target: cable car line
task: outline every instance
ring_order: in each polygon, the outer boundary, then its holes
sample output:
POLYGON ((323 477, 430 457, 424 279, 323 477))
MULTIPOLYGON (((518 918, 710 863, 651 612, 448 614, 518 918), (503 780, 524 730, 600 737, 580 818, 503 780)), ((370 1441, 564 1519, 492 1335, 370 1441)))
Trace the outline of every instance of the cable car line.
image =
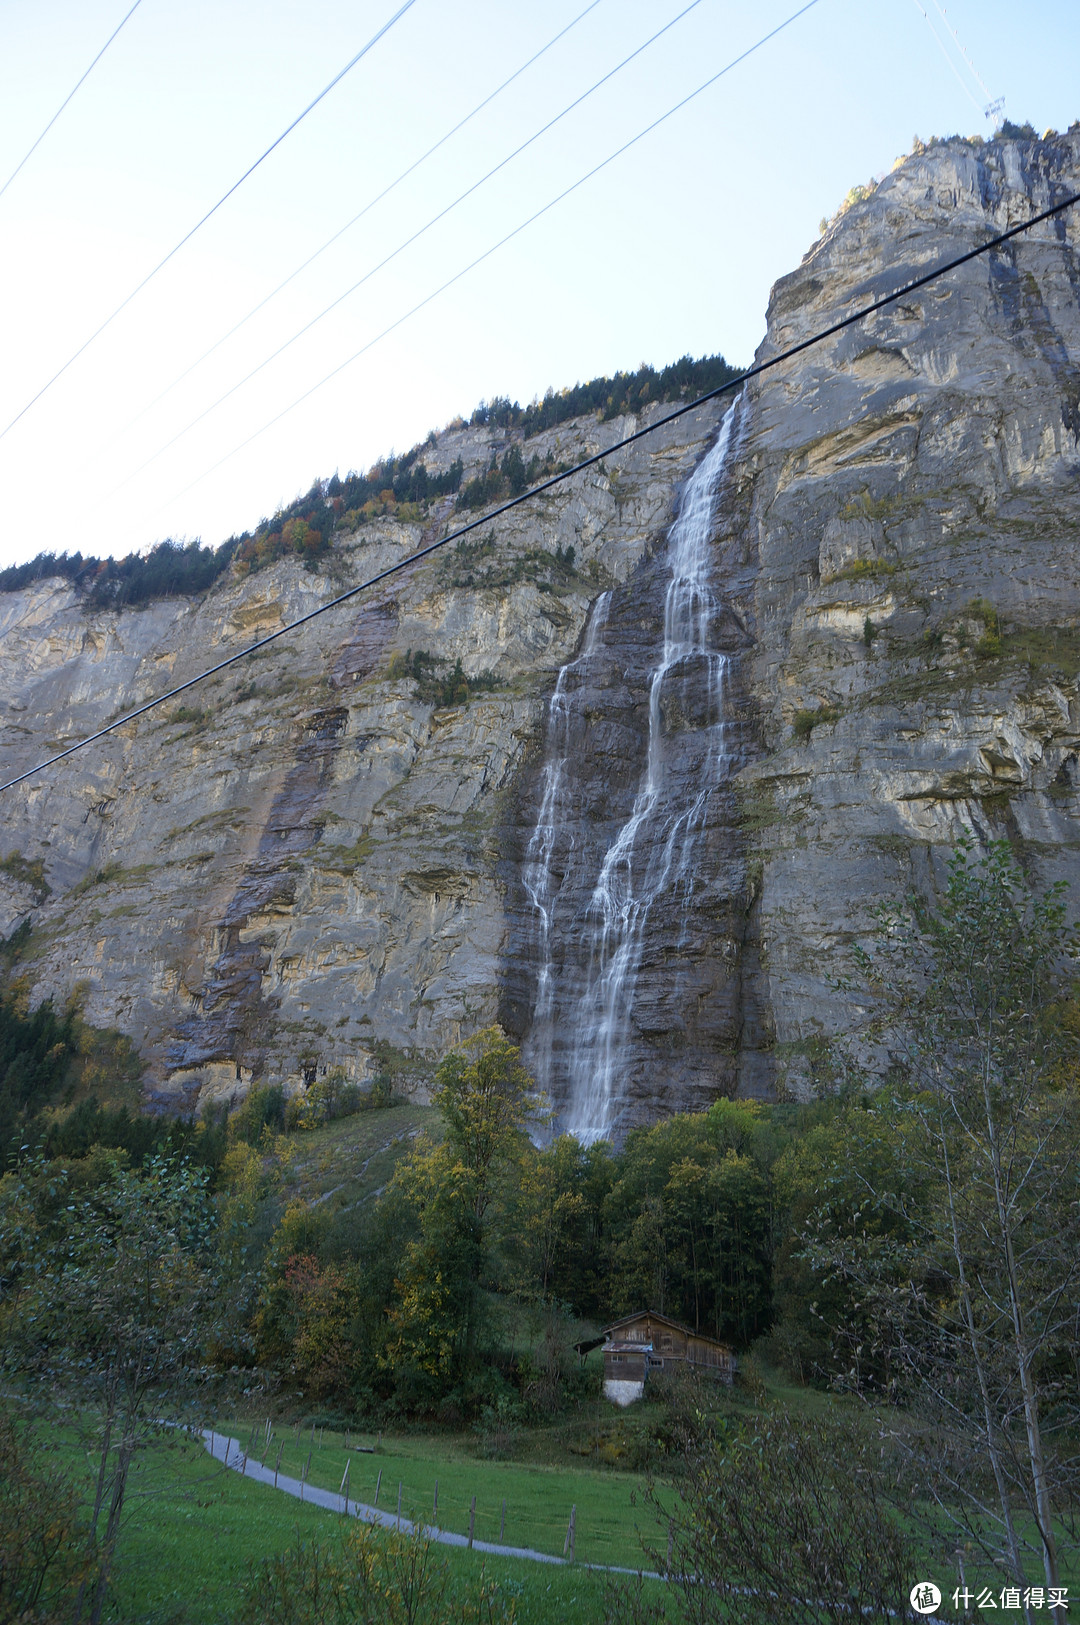
POLYGON ((683 10, 514 149, 372 267, 181 429, 103 498, 106 502, 170 449, 301 338, 310 331, 376 275, 453 211, 630 63, 698 6, 703 0, 692 0, 683 10))
POLYGON ((599 5, 603 0, 590 0, 590 4, 562 29, 386 186, 325 242, 182 372, 126 425, 123 433, 128 430, 232 337, 325 252, 449 141, 599 5))
MULTIPOLYGON (((155 513, 160 513, 215 472, 369 351, 463 278, 687 105, 816 5, 820 0, 807 0, 806 4, 675 104, 444 282, 328 373, 192 481, 169 498, 155 513)), ((109 498, 126 484, 126 480, 109 493, 109 498)))

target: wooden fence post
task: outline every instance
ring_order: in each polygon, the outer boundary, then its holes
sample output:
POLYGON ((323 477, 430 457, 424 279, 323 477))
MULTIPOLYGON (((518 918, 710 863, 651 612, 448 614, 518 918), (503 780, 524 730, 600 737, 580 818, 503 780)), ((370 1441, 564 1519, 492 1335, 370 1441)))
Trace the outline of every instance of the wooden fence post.
POLYGON ((402 1481, 399 1481, 397 1504, 397 1527, 400 1532, 402 1500, 402 1494, 403 1488, 402 1481))
POLYGON ((475 1520, 476 1497, 474 1494, 471 1501, 468 1540, 468 1548, 472 1549, 473 1545, 475 1520))
POLYGON ((506 1509, 506 1501, 504 1497, 502 1501, 500 1532, 500 1544, 504 1542, 505 1531, 506 1509))
POLYGON ((433 1503, 433 1514, 432 1512, 433 1525, 437 1527, 438 1509, 438 1479, 436 1478, 434 1486, 433 1503))
POLYGON ((348 1516, 348 1501, 349 1503, 348 1487, 350 1463, 347 1459, 343 1476, 339 1490, 339 1494, 343 1494, 345 1503, 345 1515, 348 1516))
POLYGON ((378 1474, 373 1505, 377 1508, 381 1484, 382 1468, 380 1467, 378 1474))
POLYGON ((563 1552, 564 1559, 568 1556, 571 1565, 574 1561, 576 1524, 576 1505, 572 1505, 563 1552))
POLYGON ((279 1449, 275 1463, 274 1476, 274 1486, 276 1489, 278 1482, 278 1477, 283 1449, 283 1440, 279 1445, 279 1449))

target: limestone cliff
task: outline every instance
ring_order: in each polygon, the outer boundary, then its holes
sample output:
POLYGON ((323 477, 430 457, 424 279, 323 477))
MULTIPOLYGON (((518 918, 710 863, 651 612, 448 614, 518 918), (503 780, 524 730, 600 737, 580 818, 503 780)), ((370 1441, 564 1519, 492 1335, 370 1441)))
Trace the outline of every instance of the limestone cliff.
MULTIPOLYGON (((36 1000, 83 986, 87 1019, 128 1032, 144 1054, 150 1098, 179 1105, 240 1093, 253 1074, 292 1086, 335 1064, 357 1079, 369 1074, 374 1040, 432 1056, 497 1015, 500 963, 507 946, 499 863, 508 790, 536 742, 544 701, 599 589, 624 577, 670 520, 675 494, 719 416, 706 407, 578 481, 500 520, 496 532, 411 569, 379 594, 331 614, 5 796, 0 839, 0 934, 29 918, 34 931, 19 963, 36 1000), (420 650, 492 683, 466 703, 439 707, 393 659, 420 650)), ((336 541, 328 574, 307 573, 294 559, 245 578, 225 577, 203 600, 166 599, 142 609, 86 614, 72 588, 56 580, 0 596, 0 686, 6 709, 1 756, 5 778, 417 548, 422 531, 386 518, 336 541)), ((533 438, 529 450, 568 463, 620 437, 634 422, 574 422, 533 438)), ((461 455, 468 478, 506 443, 495 431, 469 429, 445 433, 427 458, 432 471, 461 455)))
MULTIPOLYGON (((581 696, 562 869, 567 942, 641 783, 670 561, 666 538, 688 478, 715 437, 723 409, 706 407, 496 524, 494 535, 435 557, 375 596, 322 618, 271 650, 5 796, 0 813, 0 933, 30 917, 34 931, 20 963, 36 999, 84 984, 88 1018, 128 1031, 145 1057, 150 1095, 179 1104, 239 1091, 253 1074, 292 1084, 334 1063, 364 1077, 377 1039, 429 1056, 495 1017, 528 1040, 540 976, 536 915, 523 876, 553 734, 549 699, 603 591, 604 623, 575 682, 581 696), (462 704, 436 705, 393 657, 419 649, 495 681, 462 704)), ((710 548, 718 608, 707 636, 724 658, 729 774, 713 799, 690 881, 648 913, 629 1001, 617 1130, 719 1093, 804 1093, 824 1077, 829 1040, 860 1035, 869 1013, 858 996, 837 990, 876 905, 940 883, 942 859, 961 830, 1011 838, 1038 880, 1078 882, 1077 763, 1080 752, 1080 309, 1080 211, 1072 211, 754 382, 739 404, 738 439, 717 497, 710 548)), ((385 519, 338 540, 321 575, 283 561, 253 576, 224 578, 205 598, 89 615, 59 581, 0 596, 4 777, 401 556, 422 538, 419 528, 385 519)), ((772 294, 765 357, 1080 186, 1080 130, 1042 141, 944 142, 916 154, 840 218, 772 294)), ((715 723, 673 692, 652 708, 667 736, 686 735, 667 794, 691 795, 700 760, 692 736, 715 723)), ((632 426, 581 420, 539 436, 525 449, 569 462, 632 426)), ((444 433, 427 456, 432 473, 461 455, 469 476, 508 438, 473 428, 444 433)))
MULTIPOLYGON (((943 857, 965 829, 983 839, 1009 837, 1039 884, 1062 879, 1078 897, 1077 767, 1080 721, 1080 209, 1073 209, 766 376, 752 387, 736 518, 724 543, 733 585, 754 638, 748 681, 758 714, 762 756, 740 776, 763 961, 761 1006, 768 1011, 776 1082, 797 1094, 812 1086, 827 1039, 865 1026, 864 1002, 834 985, 851 970, 850 945, 870 930, 873 905, 941 885, 943 857)), ((1066 135, 1038 141, 946 142, 914 156, 841 218, 772 295, 765 357, 1080 188, 1080 125, 1066 135)))

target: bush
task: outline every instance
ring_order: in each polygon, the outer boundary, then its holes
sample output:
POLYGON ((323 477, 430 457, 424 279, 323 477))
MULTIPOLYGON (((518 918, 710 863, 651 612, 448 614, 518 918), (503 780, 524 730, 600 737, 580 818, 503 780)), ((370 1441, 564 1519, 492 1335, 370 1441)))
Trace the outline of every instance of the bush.
POLYGON ((448 1564, 431 1541, 418 1534, 378 1532, 364 1526, 346 1532, 340 1544, 300 1539, 286 1552, 264 1560, 251 1574, 235 1625, 451 1625, 455 1622, 477 1621, 490 1625, 514 1619, 515 1607, 497 1582, 487 1577, 484 1568, 462 1596, 453 1583, 448 1564))
POLYGON ((80 1513, 79 1497, 68 1476, 57 1469, 39 1466, 41 1451, 31 1430, 5 1411, 0 1413, 0 1619, 28 1625, 65 1625, 72 1618, 76 1595, 92 1572, 92 1546, 80 1513))
POLYGON ((815 708, 800 708, 795 712, 792 724, 792 734, 795 741, 802 744, 808 743, 814 727, 822 723, 829 723, 837 720, 840 714, 839 709, 827 704, 823 704, 815 708))
MULTIPOLYGON (((846 1625, 854 1613, 869 1625, 886 1625, 898 1617, 918 1569, 915 1552, 897 1509, 912 1495, 868 1420, 797 1419, 779 1410, 731 1439, 704 1426, 702 1405, 691 1401, 684 1413, 678 1502, 672 1508, 669 1488, 653 1482, 646 1493, 663 1533, 663 1545, 650 1553, 650 1565, 668 1579, 669 1619, 751 1625, 846 1625)), ((609 1593, 609 1625, 627 1625, 640 1618, 633 1589, 618 1588, 609 1593)))
POLYGON ((279 1085, 270 1086, 256 1085, 250 1089, 245 1100, 229 1120, 229 1127, 232 1137, 246 1142, 254 1146, 258 1144, 265 1128, 280 1130, 284 1128, 286 1109, 283 1088, 279 1085))
POLYGON ((311 1130, 329 1121, 356 1114, 364 1105, 364 1097, 359 1085, 347 1081, 346 1073, 342 1067, 331 1067, 324 1078, 319 1079, 304 1091, 291 1097, 284 1109, 284 1127, 288 1130, 311 1130))

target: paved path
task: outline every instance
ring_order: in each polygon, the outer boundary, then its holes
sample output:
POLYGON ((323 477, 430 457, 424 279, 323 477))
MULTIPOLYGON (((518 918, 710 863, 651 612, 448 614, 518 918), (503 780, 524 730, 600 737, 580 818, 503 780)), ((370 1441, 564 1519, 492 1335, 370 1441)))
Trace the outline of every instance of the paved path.
MULTIPOLYGON (((383 1510, 306 1483, 282 1473, 275 1475, 273 1470, 250 1459, 245 1461, 243 1448, 238 1440, 209 1430, 201 1430, 204 1444, 216 1460, 254 1481, 270 1485, 305 1502, 343 1515, 354 1516, 368 1523, 408 1533, 418 1532, 431 1541, 458 1547, 469 1547, 467 1535, 416 1523, 383 1510)), ((477 1540, 472 1542, 472 1549, 484 1553, 561 1566, 566 1566, 566 1559, 527 1548, 477 1540)), ((579 1567, 602 1569, 606 1572, 637 1573, 637 1570, 583 1564, 579 1567)))

